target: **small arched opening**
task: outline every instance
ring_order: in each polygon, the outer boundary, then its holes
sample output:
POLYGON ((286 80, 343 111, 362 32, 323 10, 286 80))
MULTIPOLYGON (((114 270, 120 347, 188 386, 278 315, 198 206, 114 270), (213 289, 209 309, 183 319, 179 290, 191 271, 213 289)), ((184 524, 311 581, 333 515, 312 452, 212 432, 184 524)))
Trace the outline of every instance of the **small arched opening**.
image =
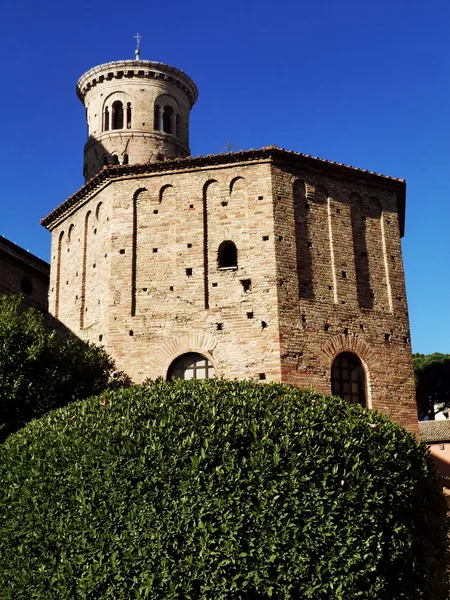
POLYGON ((109 114, 109 110, 107 106, 105 109, 104 116, 104 131, 108 131, 110 126, 109 114))
POLYGON ((128 102, 127 105, 126 118, 127 128, 130 129, 132 125, 131 126, 132 120, 132 114, 131 103, 128 102))
POLYGON ((221 243, 218 249, 218 268, 221 269, 233 268, 237 268, 237 247, 232 241, 228 240, 221 243))
POLYGON ((158 131, 159 130, 160 130, 159 116, 160 114, 160 106, 159 104, 155 104, 154 111, 154 130, 158 131))
POLYGON ((123 163, 124 165, 128 165, 129 163, 129 155, 126 153, 125 152, 123 159, 123 163))
POLYGON ((164 108, 163 119, 163 131, 170 134, 174 133, 173 128, 174 111, 172 107, 168 105, 167 104, 164 108))
POLYGON ((344 352, 337 355, 333 361, 331 374, 332 394, 340 397, 351 404, 360 405, 366 408, 366 377, 363 365, 358 356, 350 352, 344 352))
POLYGON ((124 119, 123 103, 119 101, 115 101, 112 105, 112 129, 114 130, 119 129, 123 129, 124 119))
POLYGON ((112 155, 111 160, 111 164, 115 165, 119 165, 119 159, 117 155, 112 155))
POLYGON ((191 352, 191 353, 184 354, 175 359, 169 368, 167 378, 175 378, 187 380, 196 379, 212 379, 215 375, 214 366, 206 357, 198 353, 191 352))

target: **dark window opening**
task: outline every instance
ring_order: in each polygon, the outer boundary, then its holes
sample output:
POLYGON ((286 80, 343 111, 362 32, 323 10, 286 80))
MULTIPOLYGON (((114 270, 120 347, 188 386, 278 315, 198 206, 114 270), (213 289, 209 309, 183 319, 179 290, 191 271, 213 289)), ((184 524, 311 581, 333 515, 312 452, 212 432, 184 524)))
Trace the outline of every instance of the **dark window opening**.
POLYGON ((231 241, 225 241, 220 244, 218 251, 218 269, 233 268, 237 268, 237 249, 235 244, 231 241))
POLYGON ((244 279, 240 281, 240 282, 243 288, 243 291, 246 292, 250 292, 251 290, 251 279, 244 279))
POLYGON ((108 157, 109 156, 105 155, 103 157, 103 166, 109 165, 108 164, 108 157))
POLYGON ((170 106, 165 106, 164 108, 163 119, 163 131, 170 134, 174 133, 172 123, 174 115, 174 111, 172 107, 170 106))
POLYGON ((122 102, 118 101, 115 101, 112 106, 112 129, 114 130, 119 129, 123 129, 124 121, 124 114, 122 102))
POLYGON ((21 288, 24 293, 30 295, 33 291, 33 285, 31 281, 28 277, 22 278, 20 284, 21 288))
POLYGON ((175 133, 177 137, 180 137, 180 116, 178 113, 176 116, 176 131, 175 133))
POLYGON ((266 374, 264 373, 259 373, 259 379, 262 380, 266 380, 266 374))
POLYGON ((215 373, 213 364, 203 355, 196 353, 189 353, 181 356, 174 361, 168 371, 168 378, 177 378, 186 380, 197 379, 210 379, 214 377, 215 373))
POLYGON ((249 319, 253 319, 254 313, 252 312, 247 312, 246 315, 247 313, 247 318, 249 319))
POLYGON ((192 276, 193 270, 192 268, 186 268, 186 275, 188 276, 192 276))
POLYGON ((154 130, 158 131, 159 129, 159 117, 160 107, 157 103, 154 108, 154 130))
POLYGON ((335 359, 332 366, 332 394, 339 396, 350 403, 366 406, 366 379, 364 369, 360 360, 357 356, 351 353, 345 352, 338 355, 335 359))
POLYGON ((113 155, 111 158, 111 164, 115 165, 119 165, 119 159, 117 155, 113 155))
POLYGON ((129 163, 129 158, 128 154, 124 154, 123 163, 124 165, 128 165, 129 163))
POLYGON ((110 127, 109 120, 109 110, 106 106, 105 110, 104 119, 104 130, 107 131, 109 130, 109 125, 110 127))
POLYGON ((216 323, 216 329, 219 331, 223 330, 223 323, 216 323))
POLYGON ((127 128, 129 129, 131 128, 132 112, 131 107, 131 103, 127 103, 127 115, 126 113, 127 128))

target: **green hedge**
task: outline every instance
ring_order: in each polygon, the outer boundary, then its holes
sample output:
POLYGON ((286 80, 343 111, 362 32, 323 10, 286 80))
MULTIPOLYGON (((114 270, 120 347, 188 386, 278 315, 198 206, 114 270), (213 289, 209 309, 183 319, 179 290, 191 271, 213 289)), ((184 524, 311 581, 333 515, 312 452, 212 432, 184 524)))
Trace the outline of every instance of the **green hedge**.
POLYGON ((208 382, 158 381, 139 387, 113 392, 54 411, 10 437, 0 449, 0 597, 12 600, 93 599, 130 600, 135 598, 192 600, 335 599, 391 600, 406 599, 445 600, 447 536, 446 507, 426 447, 382 415, 349 405, 338 399, 279 385, 214 380, 208 382))
POLYGON ((22 427, 25 423, 69 402, 88 397, 101 392, 112 383, 111 377, 114 370, 114 362, 103 349, 95 345, 81 340, 67 330, 63 333, 62 326, 58 332, 49 330, 44 316, 34 308, 29 308, 23 312, 19 312, 21 297, 16 295, 2 295, 0 299, 0 442, 12 432, 22 427))

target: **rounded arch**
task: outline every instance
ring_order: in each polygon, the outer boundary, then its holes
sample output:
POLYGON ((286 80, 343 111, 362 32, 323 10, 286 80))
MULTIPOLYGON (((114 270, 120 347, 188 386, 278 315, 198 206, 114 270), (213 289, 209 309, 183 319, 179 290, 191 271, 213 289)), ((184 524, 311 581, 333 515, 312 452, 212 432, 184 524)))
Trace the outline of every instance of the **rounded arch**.
POLYGON ((72 235, 75 228, 75 225, 73 223, 69 226, 68 233, 68 240, 67 238, 68 243, 72 241, 72 235))
POLYGON ((115 165, 119 165, 119 158, 117 154, 113 154, 111 157, 110 164, 115 165))
POLYGON ((298 201, 305 201, 306 199, 306 188, 305 183, 303 180, 299 179, 295 179, 293 183, 293 187, 294 199, 298 201))
POLYGON ((382 208, 380 200, 376 197, 374 196, 369 199, 368 212, 368 216, 371 218, 377 219, 381 218, 382 212, 382 208))
POLYGON ((103 205, 103 202, 99 202, 97 205, 95 212, 96 218, 98 220, 99 220, 103 205))
POLYGON ((238 257, 237 248, 234 242, 230 240, 224 240, 219 246, 217 254, 218 268, 221 269, 233 268, 237 268, 238 264, 238 257))
POLYGON ((176 378, 189 380, 190 379, 212 379, 215 375, 215 368, 211 359, 203 354, 196 352, 182 353, 172 361, 167 372, 167 379, 176 378))
POLYGON ((323 204, 327 202, 329 196, 328 191, 324 186, 320 185, 317 185, 315 189, 315 200, 319 203, 323 204))
POLYGON ((374 351, 364 339, 353 334, 347 335, 341 334, 332 337, 322 348, 324 353, 328 358, 328 365, 330 369, 333 362, 338 354, 347 352, 355 354, 361 361, 364 368, 366 380, 366 406, 371 409, 372 405, 371 378, 372 365, 376 360, 376 356, 374 351))
POLYGON ((159 203, 161 204, 163 200, 164 196, 166 196, 174 189, 172 184, 166 184, 162 186, 159 191, 159 203))
POLYGON ((358 356, 352 352, 345 351, 338 354, 334 359, 331 368, 331 378, 332 394, 340 397, 351 404, 360 405, 366 408, 367 404, 367 380, 365 370, 362 362, 358 356))
POLYGON ((123 129, 124 125, 124 111, 123 102, 120 100, 116 100, 112 103, 111 110, 111 129, 114 130, 123 129))
POLYGON ((230 194, 232 194, 241 191, 245 189, 246 183, 244 177, 240 176, 236 176, 231 180, 230 185, 230 194))

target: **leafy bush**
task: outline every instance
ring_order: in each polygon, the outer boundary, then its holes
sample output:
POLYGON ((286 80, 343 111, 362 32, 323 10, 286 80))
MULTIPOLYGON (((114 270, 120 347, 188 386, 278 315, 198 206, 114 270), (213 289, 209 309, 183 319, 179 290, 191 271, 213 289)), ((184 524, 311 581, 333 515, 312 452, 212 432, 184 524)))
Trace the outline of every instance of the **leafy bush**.
POLYGON ((244 599, 385 600, 446 598, 447 535, 446 508, 426 447, 383 415, 346 404, 339 399, 276 384, 225 381, 189 382, 175 380, 116 391, 59 409, 11 436, 0 449, 0 580, 4 588, 2 598, 18 600, 51 599, 244 599))
POLYGON ((112 360, 103 349, 83 341, 70 333, 64 335, 47 329, 44 316, 33 308, 19 314, 20 296, 4 296, 0 297, 0 441, 31 419, 41 416, 53 408, 61 406, 74 400, 88 397, 102 392, 109 383, 114 364, 112 360))

